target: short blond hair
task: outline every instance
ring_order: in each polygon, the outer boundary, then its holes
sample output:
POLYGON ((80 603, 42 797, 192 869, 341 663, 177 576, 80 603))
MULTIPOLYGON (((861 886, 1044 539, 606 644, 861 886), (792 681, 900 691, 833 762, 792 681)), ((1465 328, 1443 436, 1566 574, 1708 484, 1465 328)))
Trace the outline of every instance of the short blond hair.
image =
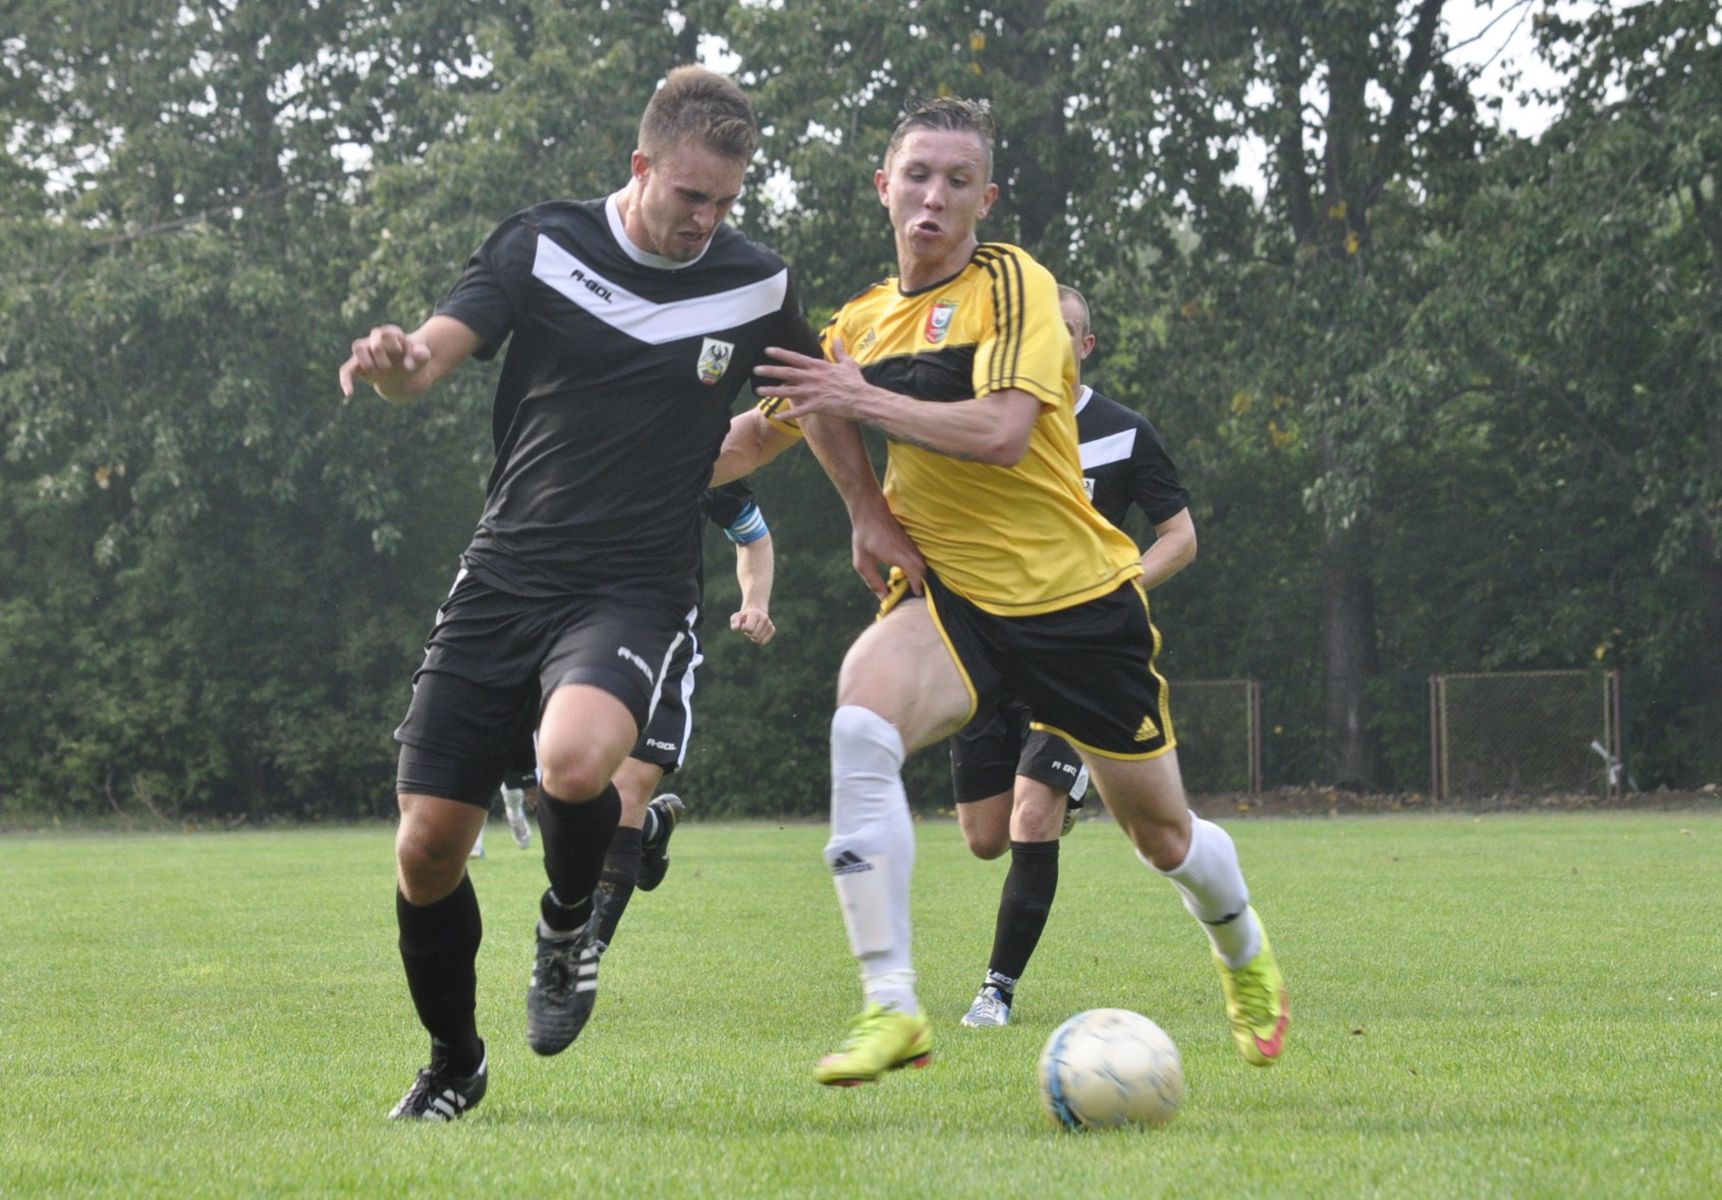
POLYGON ((1089 306, 1083 294, 1073 287, 1060 284, 1057 291, 1060 302, 1073 301, 1081 312, 1081 326, 1079 332, 1081 336, 1087 336, 1091 330, 1089 306))
POLYGON ((986 178, 990 181, 993 161, 993 147, 996 129, 989 103, 984 100, 971 100, 954 97, 941 97, 928 100, 910 101, 892 132, 884 160, 888 165, 909 133, 916 130, 970 132, 976 135, 981 145, 986 178))
POLYGON ((648 155, 668 151, 691 137, 721 157, 749 162, 759 147, 759 129, 750 101, 734 80, 703 67, 690 65, 674 68, 647 105, 641 117, 638 135, 638 147, 648 155))

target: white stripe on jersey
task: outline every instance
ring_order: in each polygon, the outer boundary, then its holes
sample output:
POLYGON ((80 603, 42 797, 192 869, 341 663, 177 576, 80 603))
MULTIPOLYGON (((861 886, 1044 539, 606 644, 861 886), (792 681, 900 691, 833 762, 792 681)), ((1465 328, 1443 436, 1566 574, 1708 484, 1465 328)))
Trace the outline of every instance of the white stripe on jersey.
POLYGON ((755 283, 701 297, 663 303, 649 302, 605 278, 542 232, 537 239, 533 276, 612 328, 647 344, 658 345, 735 327, 781 310, 788 290, 788 269, 755 283))
POLYGON ((1081 468, 1085 471, 1129 458, 1132 453, 1137 430, 1133 428, 1081 443, 1080 448, 1081 468))

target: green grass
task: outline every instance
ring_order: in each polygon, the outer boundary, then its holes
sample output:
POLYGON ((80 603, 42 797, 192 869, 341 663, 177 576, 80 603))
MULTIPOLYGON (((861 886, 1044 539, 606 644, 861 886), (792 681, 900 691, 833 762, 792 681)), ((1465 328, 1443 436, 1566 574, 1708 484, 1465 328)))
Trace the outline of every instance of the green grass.
POLYGON ((557 1059, 539 1060, 524 1046, 522 1005, 540 863, 492 826, 489 858, 473 868, 489 929, 479 963, 481 1027, 493 1041, 491 1094, 470 1119, 449 1127, 405 1127, 383 1120, 425 1055, 394 950, 390 831, 384 827, 173 836, 13 835, 0 843, 0 1195, 892 1196, 1714 1196, 1722 1184, 1721 813, 1262 820, 1231 825, 1295 997, 1291 1047, 1280 1067, 1253 1071, 1234 1058, 1204 942, 1168 886, 1147 874, 1108 825, 1090 821, 1066 841, 1060 902, 1007 1030, 957 1027, 985 964, 1002 865, 969 859, 951 822, 923 824, 917 873, 917 961, 938 1037, 932 1069, 893 1075, 877 1087, 828 1091, 810 1082, 812 1060, 835 1045, 860 998, 814 825, 692 825, 678 833, 666 886, 636 899, 606 964, 597 1015, 579 1044, 557 1059), (1054 1132, 1039 1113, 1034 1065, 1056 1023, 1081 1008, 1116 1005, 1148 1013, 1180 1043, 1190 1092, 1183 1113, 1165 1130, 1076 1135, 1054 1132))

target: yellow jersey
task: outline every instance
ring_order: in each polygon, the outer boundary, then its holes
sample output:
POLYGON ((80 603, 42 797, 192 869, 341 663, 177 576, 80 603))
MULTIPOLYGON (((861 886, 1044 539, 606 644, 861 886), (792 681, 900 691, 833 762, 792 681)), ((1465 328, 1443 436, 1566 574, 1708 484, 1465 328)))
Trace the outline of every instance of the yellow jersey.
MULTIPOLYGON (((955 278, 908 294, 889 278, 847 301, 820 335, 828 356, 839 339, 870 384, 930 403, 961 401, 1012 388, 1032 394, 1042 403, 1024 458, 1012 468, 969 461, 892 440, 883 488, 891 509, 946 587, 988 612, 1003 616, 1025 616, 1061 610, 1110 592, 1141 573, 1135 544, 1094 510, 1083 485, 1074 412, 1075 363, 1052 275, 1019 247, 983 242, 955 278)), ((760 407, 780 428, 800 432, 772 415, 785 402, 767 399, 760 407)))

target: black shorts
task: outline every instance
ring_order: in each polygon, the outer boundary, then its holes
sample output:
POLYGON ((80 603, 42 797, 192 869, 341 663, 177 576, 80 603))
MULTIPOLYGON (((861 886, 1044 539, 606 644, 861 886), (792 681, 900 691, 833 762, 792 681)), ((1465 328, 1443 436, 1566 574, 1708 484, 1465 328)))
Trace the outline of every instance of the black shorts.
POLYGON ((696 631, 690 627, 689 635, 676 649, 664 678, 657 704, 630 757, 658 766, 667 774, 674 772, 684 761, 691 736, 693 721, 692 703, 697 669, 704 661, 696 631))
POLYGON ((650 584, 625 593, 611 592, 539 598, 506 594, 464 570, 438 613, 422 665, 415 674, 409 711, 394 735, 402 747, 396 784, 399 792, 434 795, 487 807, 506 773, 521 767, 545 699, 564 684, 586 684, 605 690, 626 705, 640 728, 646 727, 674 651, 689 635, 693 612, 650 584))
POLYGON ((1015 776, 1023 776, 1070 795, 1077 788, 1083 767, 1076 753, 1064 739, 1043 730, 1031 729, 1031 713, 1027 706, 1011 697, 998 704, 990 715, 977 717, 949 740, 954 797, 957 803, 970 803, 1013 791, 1015 776))
POLYGON ((1146 592, 1133 580, 1100 597, 1056 612, 1018 617, 1001 617, 985 611, 951 591, 929 571, 925 591, 929 611, 976 700, 974 712, 983 714, 1011 695, 1032 709, 1031 727, 1057 734, 1077 748, 1111 758, 1135 760, 1155 758, 1175 748, 1167 684, 1154 668, 1160 637, 1151 622, 1146 592))

